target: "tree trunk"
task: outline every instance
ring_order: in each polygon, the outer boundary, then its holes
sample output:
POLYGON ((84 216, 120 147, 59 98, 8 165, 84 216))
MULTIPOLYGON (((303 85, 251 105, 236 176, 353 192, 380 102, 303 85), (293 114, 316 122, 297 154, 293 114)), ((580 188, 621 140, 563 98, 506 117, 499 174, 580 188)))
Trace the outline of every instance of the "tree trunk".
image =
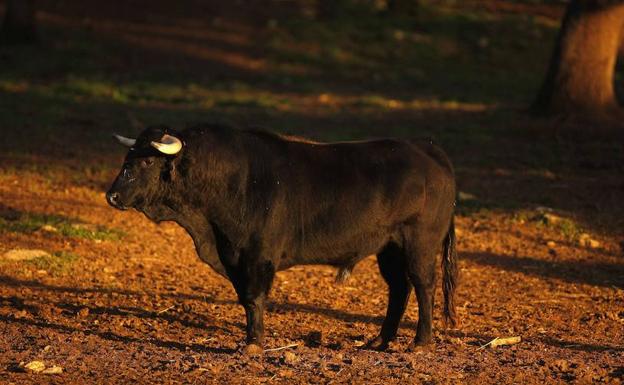
POLYGON ((35 19, 34 0, 7 0, 6 10, 2 26, 0 32, 0 42, 8 44, 31 44, 38 41, 38 37, 36 29, 35 19))
POLYGON ((618 110, 618 104, 614 90, 614 72, 624 25, 624 1, 590 0, 572 0, 567 8, 544 82, 532 107, 535 113, 543 115, 567 114, 571 115, 580 113, 598 115, 618 110))

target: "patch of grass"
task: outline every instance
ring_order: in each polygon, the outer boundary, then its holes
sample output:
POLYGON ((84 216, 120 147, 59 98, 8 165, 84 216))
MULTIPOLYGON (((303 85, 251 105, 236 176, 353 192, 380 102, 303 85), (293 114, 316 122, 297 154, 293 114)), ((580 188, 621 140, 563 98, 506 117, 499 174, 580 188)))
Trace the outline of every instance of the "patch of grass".
POLYGON ((118 240, 125 236, 125 233, 117 229, 110 229, 103 226, 87 224, 71 218, 50 214, 43 215, 39 214, 28 213, 22 214, 17 218, 8 219, 0 217, 0 232, 4 231, 24 233, 30 233, 41 230, 53 233, 57 233, 64 236, 96 240, 118 240))
POLYGON ((580 236, 583 232, 582 228, 574 221, 568 219, 564 219, 564 220, 557 224, 556 226, 561 233, 563 235, 567 238, 574 241, 578 240, 580 236))
POLYGON ((111 240, 116 241, 121 239, 126 234, 122 231, 117 229, 110 229, 99 225, 95 226, 87 224, 76 223, 68 227, 65 225, 61 226, 59 232, 66 236, 97 240, 111 240))
POLYGON ((511 220, 515 223, 523 224, 528 222, 532 220, 533 215, 534 214, 529 211, 525 210, 519 210, 521 211, 514 212, 512 215, 511 220))
POLYGON ((578 241, 580 236, 584 233, 583 229, 575 220, 554 213, 549 210, 537 209, 539 210, 524 210, 518 211, 513 215, 512 220, 521 223, 527 223, 531 222, 536 224, 536 226, 541 227, 548 228, 560 233, 562 236, 571 241, 578 241))
POLYGON ((68 76, 49 81, 45 85, 33 84, 13 79, 0 79, 0 90, 10 94, 16 94, 44 100, 63 100, 69 103, 108 103, 119 106, 130 107, 153 105, 192 108, 235 107, 263 109, 278 109, 289 104, 288 99, 284 96, 247 85, 243 87, 239 85, 217 89, 192 83, 171 84, 163 81, 155 82, 128 82, 120 83, 107 79, 103 79, 99 76, 85 77, 68 76))
POLYGON ((25 261, 23 262, 34 267, 39 270, 44 270, 51 274, 56 275, 66 274, 71 270, 72 266, 80 257, 79 255, 69 252, 62 251, 56 252, 49 256, 40 257, 30 260, 25 261))

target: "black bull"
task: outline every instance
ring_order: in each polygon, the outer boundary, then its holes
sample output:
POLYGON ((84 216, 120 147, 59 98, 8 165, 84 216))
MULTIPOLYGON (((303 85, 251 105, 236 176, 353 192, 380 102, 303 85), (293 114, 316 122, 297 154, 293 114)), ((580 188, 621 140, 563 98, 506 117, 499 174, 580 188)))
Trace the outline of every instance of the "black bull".
POLYGON ((455 195, 455 184, 452 166, 442 150, 426 141, 411 141, 388 139, 357 142, 321 143, 277 135, 257 130, 239 130, 216 125, 200 125, 178 133, 164 126, 149 127, 133 142, 120 172, 106 196, 110 204, 118 209, 135 208, 154 221, 175 221, 191 235, 200 258, 231 281, 246 313, 247 349, 257 350, 263 339, 263 309, 276 271, 303 264, 326 264, 340 268, 339 276, 345 277, 357 262, 370 255, 376 255, 381 273, 389 288, 389 301, 386 316, 379 335, 368 343, 369 348, 384 350, 395 337, 412 288, 416 291, 419 312, 416 336, 408 349, 429 344, 432 339, 432 312, 434 300, 436 255, 442 249, 444 312, 445 320, 455 323, 453 298, 457 274, 453 219, 455 195), (182 147, 166 154, 157 149, 156 141, 175 138, 182 147))

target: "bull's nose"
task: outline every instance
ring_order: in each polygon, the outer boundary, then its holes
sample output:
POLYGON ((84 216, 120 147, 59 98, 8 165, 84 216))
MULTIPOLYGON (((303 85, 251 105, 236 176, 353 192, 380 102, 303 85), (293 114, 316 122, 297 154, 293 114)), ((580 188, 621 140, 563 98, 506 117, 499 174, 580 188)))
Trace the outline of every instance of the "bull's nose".
POLYGON ((118 207, 118 203, 119 195, 117 192, 108 192, 106 195, 107 200, 110 205, 116 207, 118 207))

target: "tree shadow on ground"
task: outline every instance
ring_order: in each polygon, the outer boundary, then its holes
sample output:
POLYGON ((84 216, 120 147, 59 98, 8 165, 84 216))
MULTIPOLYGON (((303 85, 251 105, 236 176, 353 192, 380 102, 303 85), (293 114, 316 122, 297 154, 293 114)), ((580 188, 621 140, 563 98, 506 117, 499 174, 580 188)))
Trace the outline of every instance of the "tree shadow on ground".
MULTIPOLYGON (((548 336, 542 336, 538 337, 533 337, 523 338, 523 341, 533 343, 542 343, 554 347, 571 350, 576 350, 588 352, 619 352, 624 351, 624 347, 618 346, 614 346, 582 343, 564 340, 548 336)), ((446 333, 451 337, 460 338, 464 338, 468 337, 476 340, 471 344, 479 348, 493 340, 496 336, 492 335, 488 335, 481 333, 474 333, 469 331, 455 330, 451 330, 446 333)))
POLYGON ((624 264, 610 263, 591 263, 576 261, 557 262, 555 261, 545 261, 525 256, 512 256, 482 252, 462 252, 461 257, 480 265, 489 266, 512 272, 518 272, 533 276, 558 279, 567 282, 578 284, 586 284, 596 286, 620 288, 624 288, 624 264))
POLYGON ((581 343, 574 341, 566 340, 545 336, 538 339, 539 341, 551 346, 567 349, 578 350, 588 352, 624 352, 624 347, 620 346, 613 346, 581 343))
POLYGON ((8 323, 15 323, 47 329, 52 329, 64 333, 81 333, 87 335, 94 335, 106 340, 125 343, 148 343, 158 347, 169 349, 175 349, 183 352, 189 350, 199 353, 204 353, 231 354, 236 351, 232 349, 208 347, 200 344, 186 344, 174 341, 161 340, 156 338, 148 339, 143 339, 126 336, 122 336, 111 332, 103 332, 86 329, 81 329, 49 322, 0 315, 0 321, 8 323))
MULTIPOLYGON (((185 327, 211 331, 231 333, 233 329, 244 329, 244 324, 226 322, 228 327, 217 326, 205 317, 195 312, 191 317, 199 317, 201 321, 190 321, 178 315, 154 312, 139 308, 91 306, 80 304, 74 304, 64 301, 54 305, 73 314, 86 307, 93 314, 126 317, 136 317, 144 319, 164 320, 178 323, 185 327)), ((69 333, 78 332, 95 335, 108 340, 129 343, 140 343, 147 342, 156 346, 184 351, 188 349, 198 352, 209 352, 231 354, 234 350, 206 347, 200 344, 189 344, 159 339, 142 339, 123 336, 110 332, 82 329, 61 325, 46 321, 18 318, 11 316, 0 316, 0 321, 11 322, 45 328, 49 328, 69 333)), ((0 284, 12 287, 26 287, 48 291, 73 293, 77 294, 90 293, 108 294, 112 293, 128 296, 157 296, 185 300, 195 300, 222 305, 235 305, 235 301, 225 300, 183 293, 155 293, 126 290, 95 288, 81 288, 51 285, 31 280, 21 280, 8 276, 0 276, 0 284)), ((381 325, 384 318, 380 316, 359 314, 305 304, 285 302, 269 302, 268 311, 286 312, 290 311, 315 314, 345 322, 355 322, 381 325)), ((581 343, 546 336, 535 337, 535 341, 558 348, 587 351, 624 351, 623 347, 581 343)), ((486 343, 495 337, 484 334, 471 332, 467 330, 443 329, 442 333, 451 337, 471 337, 482 343, 486 343)), ((17 310, 24 310, 33 314, 39 314, 37 305, 24 304, 24 299, 13 296, 1 299, 9 306, 17 310)), ((402 321, 401 328, 412 330, 416 329, 416 322, 402 321)))
POLYGON ((96 306, 68 303, 70 302, 57 302, 55 306, 66 311, 76 314, 83 309, 88 309, 89 314, 128 317, 134 317, 142 319, 164 320, 170 322, 176 322, 185 327, 199 329, 211 332, 218 331, 228 331, 225 328, 210 324, 206 317, 196 313, 185 316, 183 315, 177 316, 169 314, 163 311, 150 311, 136 307, 118 306, 114 307, 96 306), (190 320, 191 315, 194 318, 199 318, 199 321, 190 320))
MULTIPOLYGON (((208 347, 198 343, 190 344, 156 338, 139 338, 124 336, 108 331, 97 331, 63 325, 43 320, 30 319, 11 316, 0 316, 0 321, 25 325, 46 329, 50 329, 65 333, 82 333, 86 335, 94 335, 106 340, 125 343, 148 343, 158 347, 183 351, 190 350, 199 353, 207 353, 230 354, 234 353, 235 349, 208 347)), ((567 341, 551 337, 545 337, 530 338, 526 341, 540 342, 553 347, 590 352, 624 352, 624 347, 592 344, 581 343, 574 341, 567 341)), ((327 312, 327 309, 320 309, 310 306, 295 304, 286 304, 286 306, 275 304, 289 310, 304 311, 333 316, 337 319, 347 322, 372 322, 379 325, 381 319, 336 311, 327 312)), ((231 330, 219 327, 209 326, 202 324, 189 324, 174 316, 154 316, 152 312, 143 311, 138 314, 133 312, 131 316, 138 316, 142 318, 161 318, 173 322, 179 322, 184 326, 214 331, 218 329, 222 332, 231 332, 231 330)), ((475 338, 474 346, 478 347, 493 339, 493 335, 489 335, 458 330, 444 330, 443 333, 451 337, 462 338, 475 338)), ((94 314, 104 314, 125 316, 131 314, 112 308, 99 307, 94 310, 94 314)), ((38 309, 34 306, 30 305, 26 307, 18 305, 19 299, 9 298, 12 303, 17 303, 14 308, 32 312, 38 309)), ((413 329, 416 324, 404 321, 400 327, 413 329)), ((62 306, 66 309, 73 310, 85 307, 73 305, 62 306)), ((243 329, 244 325, 231 325, 239 329, 243 329)), ((309 337, 301 335, 302 340, 309 337)))
MULTIPOLYGON (((184 293, 161 293, 103 288, 85 288, 51 285, 32 280, 22 280, 0 274, 0 284, 9 287, 26 287, 37 290, 76 294, 93 293, 106 295, 115 294, 131 297, 143 296, 162 297, 183 300, 192 300, 221 305, 236 305, 237 301, 220 299, 209 296, 184 293)), ((269 301, 267 308, 268 311, 284 312, 289 311, 316 314, 347 322, 371 323, 381 325, 384 317, 372 315, 367 315, 347 312, 340 310, 323 308, 312 305, 286 302, 269 301)), ((94 314, 103 314, 123 316, 133 316, 141 318, 158 318, 170 321, 175 321, 189 327, 202 328, 202 323, 191 322, 169 314, 153 312, 138 308, 131 308, 127 309, 90 306, 65 302, 57 303, 57 307, 73 312, 77 312, 81 309, 86 307, 94 314)), ((12 296, 8 304, 23 303, 23 300, 12 296)), ((406 327, 414 328, 416 323, 407 321, 402 324, 406 327)))

